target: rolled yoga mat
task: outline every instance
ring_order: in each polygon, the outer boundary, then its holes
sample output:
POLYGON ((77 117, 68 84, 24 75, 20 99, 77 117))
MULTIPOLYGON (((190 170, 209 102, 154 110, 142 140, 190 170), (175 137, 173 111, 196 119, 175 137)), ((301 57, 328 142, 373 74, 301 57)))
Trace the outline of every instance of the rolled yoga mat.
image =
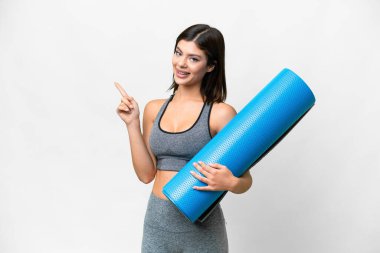
POLYGON ((268 84, 216 135, 164 186, 163 192, 167 197, 191 222, 203 222, 228 191, 203 191, 192 189, 193 186, 204 186, 207 185, 189 174, 191 170, 203 176, 192 164, 201 160, 207 164, 218 163, 227 166, 236 177, 240 177, 276 145, 310 109, 315 104, 315 98, 311 90, 302 79, 289 69, 284 69, 268 84))

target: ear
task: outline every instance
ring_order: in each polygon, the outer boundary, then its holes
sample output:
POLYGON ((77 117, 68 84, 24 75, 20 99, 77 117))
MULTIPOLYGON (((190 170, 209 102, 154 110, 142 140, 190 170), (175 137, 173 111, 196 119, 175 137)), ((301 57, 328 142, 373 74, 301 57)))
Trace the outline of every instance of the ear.
POLYGON ((213 65, 209 65, 207 68, 207 72, 212 72, 214 70, 216 63, 216 62, 215 60, 213 65))

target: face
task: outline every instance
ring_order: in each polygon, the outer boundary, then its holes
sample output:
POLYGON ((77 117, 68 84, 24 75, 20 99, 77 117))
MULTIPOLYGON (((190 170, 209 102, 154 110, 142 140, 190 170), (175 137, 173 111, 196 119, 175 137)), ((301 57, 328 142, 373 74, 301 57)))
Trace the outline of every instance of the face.
POLYGON ((214 66, 207 66, 207 57, 203 51, 199 49, 195 42, 191 41, 180 40, 178 43, 173 56, 172 61, 174 77, 175 82, 180 86, 183 85, 201 85, 202 80, 205 74, 213 70, 214 66))

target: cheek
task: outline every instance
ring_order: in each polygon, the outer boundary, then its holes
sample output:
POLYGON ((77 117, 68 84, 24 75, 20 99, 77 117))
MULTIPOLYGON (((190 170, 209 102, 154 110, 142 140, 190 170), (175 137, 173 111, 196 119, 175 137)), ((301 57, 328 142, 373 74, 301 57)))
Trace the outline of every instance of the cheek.
POLYGON ((195 73, 196 71, 197 75, 201 75, 202 76, 207 72, 207 68, 204 66, 197 66, 194 70, 195 73))
POLYGON ((172 65, 174 66, 176 63, 176 61, 174 57, 172 57, 172 65))

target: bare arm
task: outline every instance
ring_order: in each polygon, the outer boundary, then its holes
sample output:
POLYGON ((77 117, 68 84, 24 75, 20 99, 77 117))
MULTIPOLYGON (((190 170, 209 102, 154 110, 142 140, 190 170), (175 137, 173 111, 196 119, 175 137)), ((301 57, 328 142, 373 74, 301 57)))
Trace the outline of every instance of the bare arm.
POLYGON ((248 169, 239 179, 239 177, 235 177, 231 185, 231 188, 228 190, 236 194, 240 194, 245 192, 249 190, 252 185, 252 178, 250 173, 248 169))
POLYGON ((142 135, 140 124, 139 110, 137 102, 132 97, 127 94, 120 84, 114 83, 122 95, 121 103, 117 109, 117 112, 126 125, 128 132, 133 166, 136 174, 140 181, 147 184, 151 182, 154 178, 156 173, 155 160, 150 150, 148 140, 149 135, 153 122, 152 115, 155 114, 151 111, 153 110, 152 103, 148 103, 144 109, 143 126, 144 133, 142 135))
MULTIPOLYGON (((141 132, 140 123, 139 121, 127 125, 128 132, 131 151, 132 161, 135 172, 140 181, 146 184, 150 183, 154 179, 156 172, 155 162, 152 158, 150 154, 147 141, 148 135, 145 130, 143 135, 141 132)), ((149 128, 149 125, 142 128, 149 128)))

